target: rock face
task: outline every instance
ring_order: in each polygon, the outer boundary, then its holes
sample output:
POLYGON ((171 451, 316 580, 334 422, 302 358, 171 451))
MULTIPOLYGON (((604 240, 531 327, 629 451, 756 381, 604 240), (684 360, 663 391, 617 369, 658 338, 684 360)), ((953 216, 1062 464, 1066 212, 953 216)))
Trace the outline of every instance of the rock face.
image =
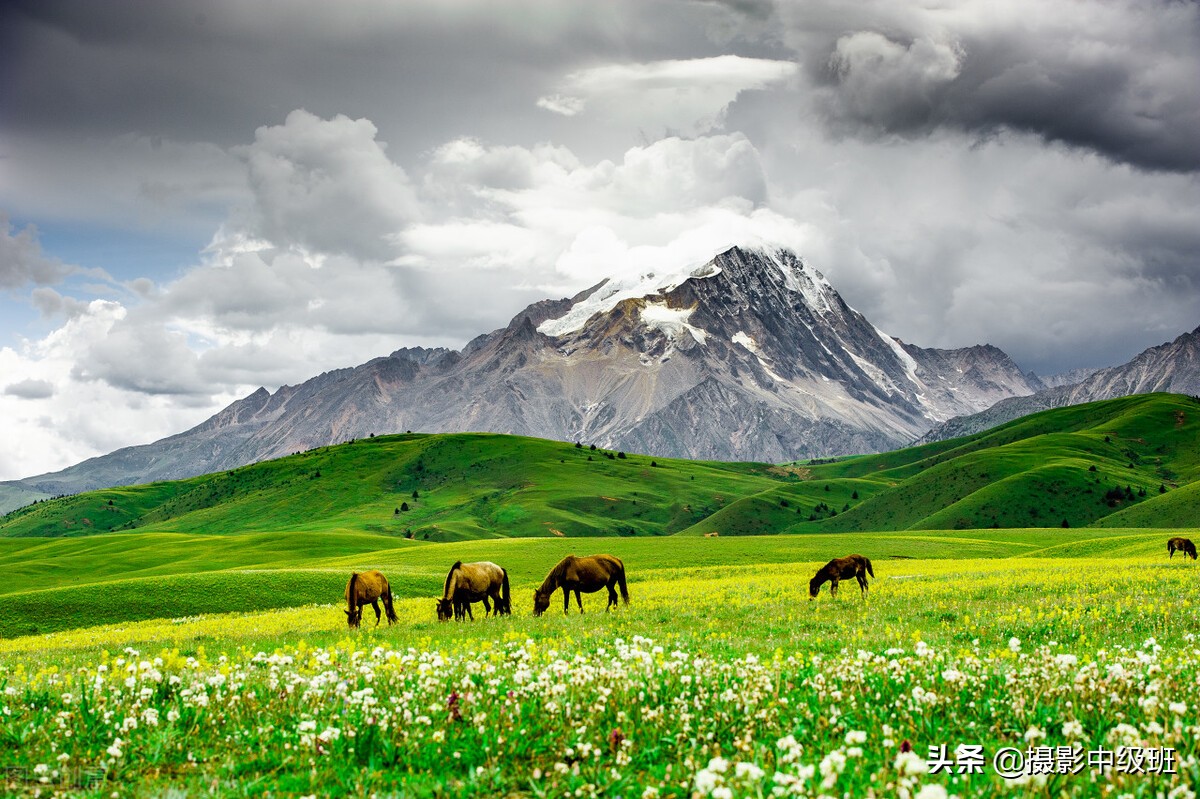
POLYGON ((1156 392, 1168 392, 1200 396, 1200 327, 1191 332, 1183 334, 1173 341, 1144 351, 1125 364, 1085 373, 1078 382, 1053 386, 1028 396, 1020 396, 1007 399, 980 413, 954 418, 936 426, 922 437, 919 443, 938 441, 983 431, 1034 412, 1100 400, 1156 392))
POLYGON ((149 445, 123 449, 56 473, 18 482, 54 494, 115 485, 192 476, 375 433, 485 431, 534 435, 662 456, 775 462, 816 456, 881 451, 909 444, 936 424, 1042 388, 1037 378, 1023 373, 1004 352, 987 345, 955 350, 923 349, 887 336, 845 303, 821 274, 788 251, 733 248, 692 269, 608 280, 570 299, 534 303, 504 328, 476 338, 462 350, 407 348, 354 368, 334 371, 271 393, 262 388, 193 429, 149 445))

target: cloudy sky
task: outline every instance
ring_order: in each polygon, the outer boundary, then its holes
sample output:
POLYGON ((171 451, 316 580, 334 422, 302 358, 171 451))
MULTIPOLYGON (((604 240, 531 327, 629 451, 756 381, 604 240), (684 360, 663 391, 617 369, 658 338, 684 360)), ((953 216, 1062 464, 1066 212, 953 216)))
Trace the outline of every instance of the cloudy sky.
POLYGON ((455 345, 505 323, 529 301, 570 294, 613 272, 703 259, 738 241, 768 240, 792 247, 826 274, 850 304, 891 334, 923 346, 955 347, 990 342, 1040 374, 1115 363, 1200 325, 1200 5, 1180 0, 971 1, 492 2, 193 2, 31 0, 0 5, 0 479, 23 477, 185 429, 262 384, 271 389, 411 345, 455 345))

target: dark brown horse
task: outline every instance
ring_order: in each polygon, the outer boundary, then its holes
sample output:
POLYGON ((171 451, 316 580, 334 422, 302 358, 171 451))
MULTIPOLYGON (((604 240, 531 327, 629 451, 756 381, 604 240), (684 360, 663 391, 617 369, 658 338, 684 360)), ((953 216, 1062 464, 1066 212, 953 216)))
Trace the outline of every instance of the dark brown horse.
POLYGON ((493 613, 489 598, 495 603, 495 615, 507 615, 511 613, 511 602, 508 576, 506 570, 492 562, 463 563, 459 560, 451 568, 445 581, 443 598, 437 601, 437 616, 440 621, 450 620, 452 614, 456 620, 462 620, 469 616, 473 620, 470 604, 479 601, 484 602, 485 614, 493 613))
POLYGON ((398 620, 393 607, 393 599, 389 583, 382 573, 376 570, 362 573, 353 573, 347 584, 345 595, 347 606, 346 612, 349 627, 353 629, 360 626, 363 605, 372 605, 376 615, 376 627, 380 623, 381 613, 378 600, 383 599, 384 607, 389 625, 398 620))
POLYGON ((1169 555, 1172 559, 1175 551, 1180 551, 1186 555, 1190 555, 1194 561, 1197 559, 1197 551, 1196 546, 1191 540, 1180 537, 1172 537, 1167 543, 1169 555))
POLYGON ((831 582, 830 591, 831 596, 836 597, 839 581, 843 579, 856 578, 860 586, 860 593, 865 597, 868 590, 867 574, 874 575, 870 560, 862 555, 854 554, 841 558, 835 558, 822 567, 810 581, 809 588, 810 601, 818 596, 821 585, 827 582, 831 582))
POLYGON ((534 615, 539 616, 548 609, 552 593, 559 588, 563 589, 564 613, 568 613, 570 593, 574 591, 580 612, 583 612, 581 593, 594 593, 605 587, 608 591, 607 611, 618 604, 616 588, 619 586, 621 596, 627 606, 629 600, 624 566, 621 560, 611 555, 603 554, 580 558, 570 555, 563 559, 550 571, 542 585, 534 592, 534 615))

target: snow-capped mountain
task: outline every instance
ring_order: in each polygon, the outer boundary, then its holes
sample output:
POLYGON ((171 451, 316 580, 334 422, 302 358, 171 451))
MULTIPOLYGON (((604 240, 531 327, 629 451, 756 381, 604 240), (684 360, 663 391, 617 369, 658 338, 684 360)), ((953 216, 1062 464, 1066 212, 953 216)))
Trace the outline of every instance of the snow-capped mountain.
POLYGON ((475 339, 462 350, 404 349, 354 368, 333 371, 271 393, 262 388, 191 430, 148 445, 124 449, 56 473, 20 481, 21 485, 55 493, 200 474, 358 437, 407 430, 427 432, 488 431, 541 436, 663 456, 770 461, 885 450, 910 443, 938 423, 1042 388, 1036 377, 1025 375, 1002 351, 987 345, 955 350, 923 349, 888 336, 847 305, 819 272, 785 249, 735 247, 700 265, 658 274, 644 272, 610 279, 570 299, 541 301, 525 309, 506 327, 475 339))

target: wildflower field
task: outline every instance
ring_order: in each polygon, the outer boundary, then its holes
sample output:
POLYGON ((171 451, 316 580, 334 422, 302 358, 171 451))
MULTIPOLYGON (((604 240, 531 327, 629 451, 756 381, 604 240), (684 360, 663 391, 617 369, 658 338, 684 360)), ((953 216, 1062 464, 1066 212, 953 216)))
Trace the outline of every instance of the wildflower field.
MULTIPOLYGON (((902 796, 1079 796, 1192 797, 1200 779, 1200 645, 1196 615, 1200 566, 1160 554, 1156 534, 1135 540, 1142 554, 1108 557, 980 557, 964 542, 962 559, 930 542, 941 559, 878 558, 868 601, 844 582, 839 598, 806 599, 807 580, 823 560, 786 560, 799 538, 695 542, 639 564, 626 553, 632 603, 605 615, 602 594, 584 598, 587 614, 530 616, 531 579, 514 581, 514 616, 439 624, 431 596, 398 600, 399 624, 348 631, 335 593, 327 604, 257 612, 129 622, 0 640, 0 776, 5 794, 52 796, 612 796, 633 797, 902 796), (1017 750, 1027 761, 1009 778, 998 774, 992 759, 1003 750, 1017 750), (709 546, 708 558, 681 557, 709 546)), ((802 546, 844 548, 839 536, 814 536, 802 546)))

